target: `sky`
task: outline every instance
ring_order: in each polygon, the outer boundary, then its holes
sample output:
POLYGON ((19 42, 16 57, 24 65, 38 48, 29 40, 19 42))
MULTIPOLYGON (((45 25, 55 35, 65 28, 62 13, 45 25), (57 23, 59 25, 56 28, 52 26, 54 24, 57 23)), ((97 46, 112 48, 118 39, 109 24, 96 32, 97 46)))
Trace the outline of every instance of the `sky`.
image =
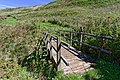
POLYGON ((55 0, 0 0, 0 7, 1 9, 6 8, 12 8, 19 7, 32 6, 39 5, 46 4, 55 0))

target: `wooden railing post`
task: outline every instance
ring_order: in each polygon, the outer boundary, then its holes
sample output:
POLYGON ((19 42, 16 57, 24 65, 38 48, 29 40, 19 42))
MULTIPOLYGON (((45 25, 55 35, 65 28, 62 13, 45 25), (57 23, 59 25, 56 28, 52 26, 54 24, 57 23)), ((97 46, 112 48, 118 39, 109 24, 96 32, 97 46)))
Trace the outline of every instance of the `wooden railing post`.
POLYGON ((79 27, 79 21, 77 21, 77 27, 79 27))
MULTIPOLYGON (((100 47, 99 48, 103 49, 104 42, 104 38, 102 38, 106 35, 105 34, 101 34, 100 37, 100 47)), ((98 55, 98 59, 100 59, 101 54, 101 50, 100 53, 98 55)))
POLYGON ((57 37, 57 52, 58 50, 57 55, 57 66, 58 64, 57 69, 58 71, 61 70, 61 42, 60 38, 57 37))
POLYGON ((43 32, 44 35, 43 40, 44 41, 45 41, 46 33, 47 32, 43 32))
POLYGON ((47 46, 49 45, 48 40, 49 42, 48 36, 46 39, 46 45, 47 51, 49 47, 47 46))
POLYGON ((50 59, 52 59, 52 37, 50 37, 50 59))
POLYGON ((100 47, 103 48, 104 42, 104 38, 105 34, 101 34, 101 42, 100 47))
POLYGON ((45 40, 45 46, 47 44, 48 32, 46 32, 44 40, 45 40))
POLYGON ((80 48, 80 50, 82 50, 82 46, 83 38, 83 29, 84 28, 80 27, 80 33, 79 31, 80 40, 80 44, 79 42, 80 48))
POLYGON ((62 39, 66 41, 66 40, 65 36, 66 37, 64 32, 64 36, 63 34, 64 38, 62 39))
POLYGON ((72 47, 72 42, 73 34, 74 33, 70 32, 70 44, 72 47))
POLYGON ((61 32, 59 32, 59 38, 61 41, 61 32))

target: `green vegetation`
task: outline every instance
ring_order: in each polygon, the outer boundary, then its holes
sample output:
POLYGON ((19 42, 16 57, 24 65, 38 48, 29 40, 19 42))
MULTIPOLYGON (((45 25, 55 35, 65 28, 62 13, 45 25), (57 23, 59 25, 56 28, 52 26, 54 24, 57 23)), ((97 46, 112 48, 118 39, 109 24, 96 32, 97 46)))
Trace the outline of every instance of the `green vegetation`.
POLYGON ((20 65, 16 64, 12 61, 8 61, 8 62, 1 60, 0 59, 1 64, 0 62, 0 71, 1 69, 0 74, 0 80, 39 80, 34 78, 33 77, 30 73, 26 71, 26 68, 22 68, 20 65))
POLYGON ((7 17, 6 19, 2 20, 1 24, 6 25, 13 26, 17 24, 17 19, 16 19, 12 17, 7 17))
MULTIPOLYGON (((120 80, 120 69, 118 64, 120 64, 120 0, 57 0, 55 1, 50 3, 46 5, 40 6, 36 6, 28 8, 22 8, 6 9, 0 10, 0 63, 0 79, 11 80, 34 80, 39 79, 46 80, 46 79, 50 80, 55 77, 55 80, 107 80, 120 80), (84 27, 84 31, 87 33, 98 34, 99 36, 102 32, 108 36, 112 36, 116 39, 113 41, 106 41, 104 45, 104 48, 106 48, 114 52, 110 55, 109 55, 102 53, 103 54, 101 58, 106 60, 107 61, 102 60, 98 61, 94 67, 94 69, 83 74, 74 74, 64 75, 63 72, 55 72, 54 67, 50 61, 46 52, 44 52, 44 49, 40 48, 40 50, 34 53, 36 47, 38 42, 38 39, 42 37, 41 33, 42 33, 43 30, 47 30, 52 33, 54 33, 54 30, 58 29, 65 30, 73 30, 78 31, 80 27, 84 27), (108 62, 107 60, 112 60, 112 62, 108 62), (29 56, 31 57, 33 58, 29 58, 29 56)), ((86 37, 86 42, 90 44, 98 46, 99 41, 94 38, 90 37, 86 37)), ((89 48, 85 46, 83 46, 83 51, 88 54, 94 57, 99 52, 95 51, 92 54, 88 52, 89 48)))
POLYGON ((94 65, 94 68, 96 69, 92 70, 91 70, 81 75, 79 74, 75 74, 63 75, 59 73, 57 77, 56 76, 56 80, 74 80, 72 79, 77 80, 119 80, 120 78, 119 74, 120 76, 120 72, 118 72, 120 69, 120 67, 114 63, 107 62, 103 60, 99 60, 101 61, 97 62, 97 65, 94 65))

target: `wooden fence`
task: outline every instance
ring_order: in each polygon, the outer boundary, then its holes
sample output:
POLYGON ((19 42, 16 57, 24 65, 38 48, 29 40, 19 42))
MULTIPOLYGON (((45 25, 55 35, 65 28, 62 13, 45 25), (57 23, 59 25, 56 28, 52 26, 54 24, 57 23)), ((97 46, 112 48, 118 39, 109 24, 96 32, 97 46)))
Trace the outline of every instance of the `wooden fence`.
POLYGON ((55 62, 57 66, 57 70, 60 70, 60 63, 61 59, 63 59, 61 55, 61 42, 59 38, 51 35, 47 32, 42 33, 44 34, 44 38, 43 41, 45 41, 45 44, 47 48, 48 52, 50 56, 50 59, 53 59, 53 54, 52 49, 54 49, 54 50, 57 54, 57 59, 54 59, 55 62), (57 42, 57 46, 55 48, 52 44, 52 40, 55 40, 57 42))
MULTIPOLYGON (((99 50, 100 52, 104 52, 110 54, 113 52, 108 50, 107 50, 103 48, 104 42, 106 40, 114 40, 114 38, 109 36, 105 36, 104 34, 99 35, 93 34, 88 34, 83 32, 82 27, 80 31, 80 32, 71 31, 63 30, 56 31, 58 36, 51 35, 51 34, 46 31, 42 34, 44 34, 44 38, 45 44, 49 53, 50 57, 51 60, 53 57, 52 53, 53 55, 52 48, 57 54, 56 53, 57 57, 56 58, 58 59, 55 59, 55 63, 56 63, 58 67, 57 66, 57 70, 60 70, 60 63, 62 59, 63 61, 66 65, 69 65, 67 61, 64 57, 64 56, 61 55, 61 49, 62 45, 66 45, 70 47, 71 45, 72 47, 73 41, 74 41, 79 43, 79 47, 81 50, 82 45, 88 46, 89 47, 93 49, 99 50), (96 46, 91 45, 86 43, 84 43, 84 38, 85 36, 89 36, 97 38, 101 39, 100 40, 100 45, 98 47, 96 46), (75 34, 79 35, 79 36, 78 40, 73 39, 73 34, 75 34), (65 40, 66 39, 70 41, 70 44, 67 43, 61 40, 62 36, 65 40), (57 45, 55 46, 57 47, 53 46, 52 41, 53 39, 56 43, 57 45), (70 36, 65 36, 67 35, 64 33, 68 33, 66 34, 70 36), (65 34, 61 34, 62 33, 63 33, 65 34)), ((99 56, 100 58, 100 55, 99 56)))
POLYGON ((103 48, 103 47, 105 40, 114 40, 114 38, 109 36, 105 36, 105 34, 98 35, 94 34, 92 34, 84 33, 82 29, 81 28, 80 32, 71 31, 63 30, 55 31, 60 34, 59 36, 64 38, 70 41, 70 45, 72 46, 73 42, 78 42, 81 49, 82 45, 85 45, 91 48, 96 49, 102 52, 104 52, 109 54, 113 53, 111 51, 104 49, 103 48), (84 42, 84 38, 88 36, 94 37, 98 39, 99 39, 100 43, 98 47, 97 46, 93 46, 84 42), (78 36, 77 40, 73 39, 73 34, 79 35, 78 36), (61 35, 61 33, 62 32, 65 34, 61 35), (65 33, 67 32, 67 33, 67 37, 65 33), (71 36, 68 37, 69 34, 71 36))

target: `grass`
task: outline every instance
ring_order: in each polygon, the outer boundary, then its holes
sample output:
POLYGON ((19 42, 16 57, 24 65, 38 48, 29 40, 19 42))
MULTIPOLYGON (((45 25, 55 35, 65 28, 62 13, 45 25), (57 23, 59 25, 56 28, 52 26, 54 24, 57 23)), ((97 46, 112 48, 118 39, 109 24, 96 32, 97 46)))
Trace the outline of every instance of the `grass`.
MULTIPOLYGON (((35 27, 37 26, 32 26, 32 24, 29 24, 27 23, 23 25, 22 24, 18 26, 11 26, 11 22, 10 21, 6 21, 4 22, 8 22, 9 26, 5 25, 0 26, 0 45, 1 43, 0 48, 0 76, 2 80, 4 79, 7 80, 7 79, 10 80, 39 80, 35 78, 34 79, 30 72, 25 69, 27 68, 22 68, 21 65, 17 64, 20 62, 18 61, 23 59, 25 55, 29 54, 34 48, 37 42, 37 40, 39 37, 40 36, 39 33, 40 30, 35 27)), ((8 19, 11 20, 11 18, 8 19)), ((13 21, 14 23, 14 20, 13 21)))
MULTIPOLYGON (((117 64, 112 62, 108 62, 101 60, 97 62, 97 65, 94 65, 95 69, 80 75, 81 74, 77 74, 63 75, 61 71, 56 73, 56 72, 51 73, 52 69, 51 63, 50 62, 46 60, 47 56, 44 58, 40 60, 40 64, 38 65, 33 58, 31 65, 32 65, 34 69, 31 73, 28 66, 24 66, 27 68, 22 68, 21 65, 17 65, 18 59, 22 60, 27 56, 28 56, 30 52, 34 51, 34 47, 35 47, 40 35, 41 35, 42 30, 47 30, 52 33, 54 33, 54 29, 71 30, 78 30, 79 27, 85 27, 84 31, 87 33, 100 34, 104 32, 107 35, 112 36, 116 38, 116 40, 112 42, 112 40, 108 46, 108 42, 105 43, 105 47, 109 48, 113 51, 112 56, 107 55, 103 55, 103 57, 101 58, 107 59, 111 59, 117 61, 119 64, 120 54, 120 37, 119 39, 120 31, 120 0, 58 0, 56 1, 48 4, 41 7, 24 8, 20 8, 8 9, 0 10, 0 15, 11 16, 4 19, 0 19, 0 62, 1 60, 0 66, 1 64, 0 70, 2 71, 2 75, 4 72, 5 74, 2 79, 8 80, 6 79, 8 78, 11 80, 36 80, 36 78, 36 76, 30 75, 35 73, 37 76, 40 72, 40 76, 38 77, 37 78, 42 77, 41 75, 43 72, 44 78, 42 80, 55 78, 55 80, 108 80, 120 80, 120 72, 119 74, 120 69, 118 65, 117 64), (5 61, 6 58, 12 58, 12 61, 5 61)), ((86 38, 88 43, 97 45, 99 41, 95 41, 95 39, 93 38, 86 38)), ((88 51, 89 48, 85 47, 85 51, 88 51)), ((38 57, 37 60, 39 59, 38 57)))
POLYGON ((48 30, 50 32, 56 32, 53 30, 68 30, 72 29, 68 27, 64 27, 59 25, 46 22, 42 23, 40 23, 40 28, 46 30, 48 30))
POLYGON ((1 21, 0 24, 8 26, 15 26, 17 23, 17 19, 16 19, 12 17, 7 17, 7 18, 1 21))
POLYGON ((119 73, 120 68, 119 65, 118 65, 115 63, 107 62, 103 60, 101 60, 96 63, 98 64, 94 66, 94 69, 87 72, 81 75, 82 74, 74 74, 62 75, 60 72, 58 75, 55 79, 56 80, 74 80, 72 79, 77 80, 119 80, 120 78, 120 71, 119 73))
POLYGON ((27 70, 26 72, 26 68, 22 68, 20 65, 16 64, 12 61, 8 61, 0 60, 1 64, 0 62, 0 71, 1 69, 0 74, 0 80, 39 80, 35 78, 33 78, 33 77, 27 70))

